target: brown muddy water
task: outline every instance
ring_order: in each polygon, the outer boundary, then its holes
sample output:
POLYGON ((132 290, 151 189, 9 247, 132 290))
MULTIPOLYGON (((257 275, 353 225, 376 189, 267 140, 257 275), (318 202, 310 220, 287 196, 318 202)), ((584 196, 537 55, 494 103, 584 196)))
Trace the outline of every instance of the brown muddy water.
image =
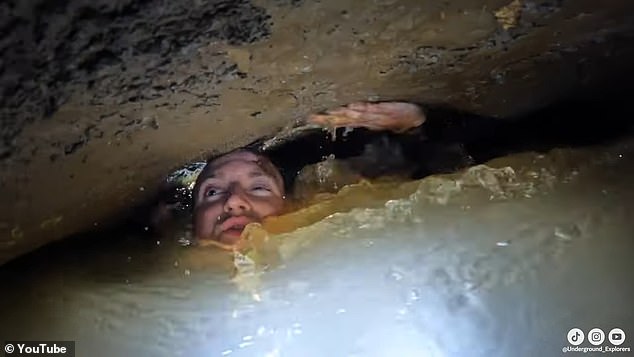
POLYGON ((628 138, 610 144, 572 149, 554 149, 547 153, 526 152, 499 158, 454 174, 430 176, 414 182, 351 185, 314 205, 277 219, 272 225, 305 220, 296 231, 269 235, 268 249, 235 269, 231 253, 181 246, 184 230, 150 240, 119 229, 70 240, 26 256, 0 268, 2 286, 0 335, 2 340, 76 340, 77 356, 440 356, 517 356, 558 355, 567 344, 566 335, 571 328, 623 329, 628 337, 622 347, 630 346, 634 332, 634 282, 631 275, 634 267, 634 139, 628 138))

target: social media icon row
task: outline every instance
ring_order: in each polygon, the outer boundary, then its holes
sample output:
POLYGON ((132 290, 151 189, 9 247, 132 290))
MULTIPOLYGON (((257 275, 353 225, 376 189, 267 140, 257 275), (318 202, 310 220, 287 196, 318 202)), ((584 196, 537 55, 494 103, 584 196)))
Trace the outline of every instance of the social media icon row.
MULTIPOLYGON (((568 331, 567 337, 568 341, 571 345, 577 346, 584 342, 585 337, 584 332, 578 328, 574 328, 568 331)), ((596 346, 600 345, 604 342, 605 338, 605 334, 602 329, 596 328, 592 328, 588 333, 588 341, 592 344, 596 346)), ((625 342, 625 334, 623 330, 619 328, 613 328, 608 334, 608 338, 609 342, 613 345, 618 346, 625 342)))

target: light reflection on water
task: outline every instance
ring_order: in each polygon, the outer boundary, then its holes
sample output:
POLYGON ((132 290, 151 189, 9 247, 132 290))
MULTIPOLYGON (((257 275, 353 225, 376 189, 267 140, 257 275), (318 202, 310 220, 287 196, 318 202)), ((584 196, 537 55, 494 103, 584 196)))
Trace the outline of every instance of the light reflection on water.
POLYGON ((294 225, 302 228, 272 237, 282 261, 234 277, 231 257, 222 251, 188 249, 167 241, 159 245, 139 243, 134 237, 108 242, 106 236, 75 249, 72 245, 24 267, 15 264, 2 269, 3 293, 0 334, 5 339, 76 339, 78 355, 219 356, 523 356, 558 354, 566 344, 565 335, 571 327, 609 329, 617 327, 634 332, 634 312, 627 307, 634 298, 634 284, 631 278, 634 229, 630 216, 634 205, 632 145, 626 142, 609 147, 579 150, 557 150, 546 155, 522 154, 488 163, 489 167, 476 167, 461 174, 430 178, 403 186, 383 186, 390 193, 373 197, 362 185, 307 211, 282 217, 271 224, 282 232, 294 225))

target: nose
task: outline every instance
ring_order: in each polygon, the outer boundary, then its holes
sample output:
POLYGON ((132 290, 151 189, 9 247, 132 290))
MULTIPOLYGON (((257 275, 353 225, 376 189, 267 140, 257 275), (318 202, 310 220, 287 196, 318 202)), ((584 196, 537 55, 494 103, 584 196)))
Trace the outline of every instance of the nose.
POLYGON ((245 212, 249 211, 251 207, 249 202, 244 193, 242 189, 238 187, 233 187, 230 191, 224 206, 224 211, 233 215, 241 215, 245 212))

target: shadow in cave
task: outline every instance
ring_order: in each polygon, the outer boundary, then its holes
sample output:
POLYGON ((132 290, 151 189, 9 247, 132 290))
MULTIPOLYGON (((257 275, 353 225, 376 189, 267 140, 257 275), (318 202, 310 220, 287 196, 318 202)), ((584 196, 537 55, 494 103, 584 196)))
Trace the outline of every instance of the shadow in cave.
POLYGON ((51 242, 42 247, 18 257, 0 266, 0 283, 9 290, 15 290, 19 287, 27 287, 35 281, 40 281, 48 275, 58 275, 63 274, 95 283, 104 282, 129 282, 139 277, 147 275, 148 267, 152 267, 152 274, 158 274, 170 268, 167 264, 156 264, 164 256, 162 247, 157 244, 157 240, 141 239, 137 227, 126 224, 120 224, 75 234, 58 241, 51 242))
MULTIPOLYGON (((591 100, 584 98, 569 99, 520 117, 503 119, 487 117, 456 111, 445 107, 420 105, 425 109, 427 120, 422 127, 406 134, 398 134, 357 129, 343 136, 343 129, 338 129, 337 140, 332 141, 330 133, 318 129, 266 152, 283 172, 287 187, 292 187, 298 172, 305 166, 319 162, 332 155, 339 159, 361 158, 364 162, 358 167, 362 175, 370 178, 401 171, 407 168, 411 178, 418 179, 432 174, 449 173, 471 165, 483 163, 494 158, 525 151, 545 152, 555 148, 588 146, 607 143, 632 134, 634 109, 624 96, 605 96, 591 100)), ((255 148, 259 145, 259 141, 249 146, 255 148)))

